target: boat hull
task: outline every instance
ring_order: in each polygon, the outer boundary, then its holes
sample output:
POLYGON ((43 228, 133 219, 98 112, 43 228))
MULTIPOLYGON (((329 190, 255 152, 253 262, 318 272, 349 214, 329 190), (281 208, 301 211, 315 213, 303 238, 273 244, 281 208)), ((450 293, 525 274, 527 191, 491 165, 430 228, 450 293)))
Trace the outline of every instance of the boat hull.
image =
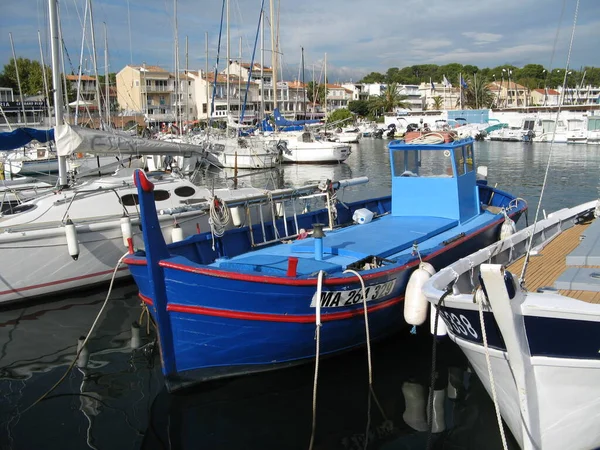
MULTIPOLYGON (((277 369, 314 360, 316 352, 315 341, 315 304, 316 280, 301 280, 285 279, 281 282, 262 277, 237 276, 202 267, 192 267, 183 263, 184 258, 176 257, 161 261, 166 286, 168 319, 172 335, 176 371, 164 370, 168 387, 172 391, 203 381, 277 369)), ((321 305, 322 324, 319 349, 320 355, 333 355, 365 344, 366 340, 364 315, 360 285, 356 277, 324 281, 321 305)), ((380 339, 407 327, 403 317, 404 293, 410 276, 418 264, 418 258, 413 258, 410 263, 382 270, 365 280, 366 285, 370 339, 380 339)), ((483 230, 478 230, 428 258, 428 262, 440 268, 496 240, 501 226, 499 221, 483 230)), ((145 263, 139 264, 128 260, 131 271, 140 289, 140 296, 155 317, 157 313, 145 263)))

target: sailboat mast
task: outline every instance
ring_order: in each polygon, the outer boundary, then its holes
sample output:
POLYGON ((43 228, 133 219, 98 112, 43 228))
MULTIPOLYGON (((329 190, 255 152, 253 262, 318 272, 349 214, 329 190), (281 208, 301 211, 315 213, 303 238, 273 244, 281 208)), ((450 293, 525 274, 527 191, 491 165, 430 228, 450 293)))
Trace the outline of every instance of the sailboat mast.
POLYGON ((270 17, 271 39, 272 65, 273 76, 272 80, 273 90, 273 110, 278 109, 277 96, 277 58, 275 40, 274 17, 274 0, 270 0, 270 17))
POLYGON ((304 49, 305 48, 301 47, 301 56, 302 78, 302 87, 304 95, 303 101, 303 105, 304 119, 308 118, 307 117, 307 110, 306 106, 307 100, 307 92, 305 84, 305 75, 304 54, 304 49))
POLYGON ((27 125, 27 119, 24 105, 23 94, 19 74, 17 61, 14 49, 13 41, 11 32, 9 32, 9 36, 11 47, 17 80, 17 84, 19 89, 19 93, 24 124, 27 125))
MULTIPOLYGON (((60 73, 60 56, 59 52, 61 47, 58 30, 58 21, 57 0, 49 0, 50 37, 51 37, 52 73, 54 93, 54 107, 56 127, 64 125, 63 110, 63 97, 60 73)), ((67 173, 66 157, 58 156, 59 171, 58 186, 68 186, 67 173)))
MULTIPOLYGON (((57 8, 58 35, 59 43, 59 48, 58 48, 61 67, 62 67, 62 74, 66 75, 65 61, 63 50, 64 44, 62 32, 62 27, 60 17, 60 9, 57 8)), ((70 117, 70 113, 68 93, 66 76, 64 76, 62 77, 63 85, 64 107, 65 109, 66 117, 70 117)))
POLYGON ((239 54, 238 75, 238 121, 241 125, 241 108, 242 110, 241 103, 241 75, 242 66, 241 68, 242 56, 242 38, 240 35, 239 42, 239 54))
POLYGON ((265 40, 264 31, 264 7, 261 11, 261 43, 260 66, 261 64, 260 75, 261 80, 260 91, 261 102, 260 109, 260 120, 264 119, 265 113, 264 90, 264 44, 265 40))
POLYGON ((188 104, 189 96, 189 76, 188 72, 189 68, 188 42, 188 37, 186 34, 185 45, 185 82, 184 80, 185 86, 185 118, 187 124, 189 121, 189 108, 188 104))
POLYGON ((175 97, 176 99, 175 104, 176 110, 175 121, 177 125, 177 134, 181 135, 181 118, 180 109, 181 105, 180 90, 180 80, 179 55, 178 34, 177 11, 177 0, 174 0, 174 34, 175 56, 175 97))
POLYGON ((208 32, 205 32, 205 50, 206 56, 205 71, 206 93, 206 132, 208 137, 210 132, 209 125, 210 114, 211 112, 209 106, 209 102, 210 94, 208 74, 209 66, 209 49, 208 32))
POLYGON ((107 28, 106 22, 104 22, 105 46, 104 51, 105 55, 105 108, 107 127, 111 128, 110 127, 111 122, 110 99, 109 71, 108 45, 108 41, 107 28))
POLYGON ((89 4, 90 25, 92 42, 92 54, 93 58, 94 72, 96 80, 95 86, 97 103, 99 117, 101 124, 104 120, 102 114, 100 89, 98 76, 97 61, 96 47, 95 36, 95 32, 93 18, 93 13, 91 0, 88 0, 89 4))
POLYGON ((81 87, 81 78, 83 67, 83 56, 84 52, 85 36, 87 27, 88 7, 88 2, 86 2, 84 12, 83 25, 81 45, 78 73, 76 93, 76 104, 74 116, 74 124, 78 126, 79 110, 79 103, 81 87))
POLYGON ((38 40, 39 44, 41 61, 43 81, 45 93, 46 102, 48 103, 48 111, 49 127, 52 119, 51 112, 49 106, 49 102, 50 100, 49 95, 49 90, 47 76, 46 67, 43 53, 42 49, 41 34, 38 29, 38 40))
POLYGON ((230 112, 230 15, 229 6, 230 2, 227 0, 226 3, 226 39, 227 67, 226 74, 227 78, 226 83, 226 89, 227 93, 226 98, 227 124, 230 112))

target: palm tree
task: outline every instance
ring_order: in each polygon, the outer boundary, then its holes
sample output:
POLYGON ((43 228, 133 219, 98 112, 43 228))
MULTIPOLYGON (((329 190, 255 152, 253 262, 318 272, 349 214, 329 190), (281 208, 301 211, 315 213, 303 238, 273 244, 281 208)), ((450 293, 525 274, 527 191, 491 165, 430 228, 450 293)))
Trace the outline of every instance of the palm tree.
POLYGON ((432 107, 434 110, 438 110, 438 111, 443 109, 444 99, 440 96, 436 96, 432 98, 432 102, 433 101, 432 107))
POLYGON ((491 108, 495 97, 488 87, 489 82, 485 77, 479 76, 481 77, 466 77, 465 80, 467 87, 462 90, 463 99, 462 104, 463 108, 475 109, 486 108, 491 108))
POLYGON ((386 89, 381 95, 372 97, 369 101, 370 110, 374 113, 381 111, 384 113, 393 111, 397 107, 408 109, 411 109, 410 103, 405 100, 409 97, 401 94, 398 82, 393 82, 388 84, 386 89))

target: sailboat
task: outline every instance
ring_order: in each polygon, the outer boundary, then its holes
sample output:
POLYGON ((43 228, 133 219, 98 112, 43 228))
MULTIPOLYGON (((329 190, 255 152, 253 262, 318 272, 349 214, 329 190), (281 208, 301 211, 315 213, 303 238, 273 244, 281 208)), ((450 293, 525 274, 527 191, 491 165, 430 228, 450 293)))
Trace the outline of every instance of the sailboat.
MULTIPOLYGON (((87 181, 70 186, 67 174, 67 158, 82 152, 109 155, 121 158, 149 155, 196 156, 202 158, 208 154, 203 146, 143 139, 112 132, 76 127, 63 123, 62 99, 59 58, 57 7, 56 0, 49 0, 52 42, 54 98, 56 120, 55 135, 59 167, 59 180, 56 188, 4 212, 0 220, 0 305, 83 287, 109 280, 114 266, 128 247, 139 244, 139 209, 130 169, 121 167, 116 175, 87 181)), ((230 199, 238 199, 263 194, 262 190, 248 187, 237 189, 211 189, 199 187, 173 173, 158 171, 147 174, 159 187, 155 201, 162 214, 161 225, 165 238, 170 241, 180 239, 184 236, 211 229, 218 232, 241 225, 244 219, 237 217, 221 216, 221 202, 230 199)), ((118 277, 128 276, 127 269, 116 272, 118 277)))

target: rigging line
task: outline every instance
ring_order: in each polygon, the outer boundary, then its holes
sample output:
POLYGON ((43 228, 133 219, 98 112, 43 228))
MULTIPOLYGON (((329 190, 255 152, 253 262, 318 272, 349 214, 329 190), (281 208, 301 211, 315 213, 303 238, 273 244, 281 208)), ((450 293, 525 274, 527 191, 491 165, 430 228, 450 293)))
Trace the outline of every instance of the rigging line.
MULTIPOLYGON (((556 119, 549 151, 547 163, 541 191, 534 219, 533 230, 530 236, 526 255, 521 274, 519 279, 520 285, 524 288, 525 285, 524 280, 531 253, 535 231, 535 227, 537 223, 546 186, 552 157, 557 125, 562 106, 562 101, 559 101, 559 103, 556 114, 556 119)), ((565 72, 563 80, 562 93, 561 97, 564 97, 564 93, 566 86, 571 55, 576 25, 577 23, 578 13, 580 0, 577 0, 575 10, 574 17, 566 63, 565 72)))
MULTIPOLYGON (((223 0, 222 5, 220 27, 219 36, 218 38, 217 55, 214 73, 213 91, 212 95, 212 99, 210 107, 210 117, 208 121, 208 128, 212 127, 212 117, 214 113, 216 92, 217 84, 218 73, 218 69, 220 54, 221 43, 223 24, 224 18, 225 4, 226 0, 223 0)), ((207 84, 208 82, 208 73, 207 75, 207 84)))
MULTIPOLYGON (((261 25, 261 21, 263 16, 264 6, 265 0, 262 0, 258 23, 251 60, 249 70, 248 78, 244 98, 244 102, 242 107, 241 116, 238 123, 242 124, 244 118, 246 107, 247 102, 248 92, 250 88, 250 82, 252 77, 252 73, 254 65, 255 56, 261 25)), ((238 63, 241 65, 241 61, 238 63)))

